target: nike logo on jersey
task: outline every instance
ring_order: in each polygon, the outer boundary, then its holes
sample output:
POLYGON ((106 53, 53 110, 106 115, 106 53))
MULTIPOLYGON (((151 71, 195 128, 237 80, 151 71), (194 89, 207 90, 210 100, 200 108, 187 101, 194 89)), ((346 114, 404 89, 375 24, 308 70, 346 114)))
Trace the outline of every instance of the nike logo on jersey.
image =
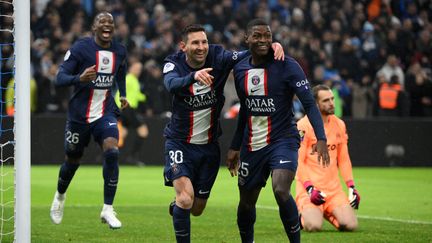
POLYGON ((102 71, 108 69, 110 67, 102 66, 101 69, 102 71))
POLYGON ((197 89, 196 92, 198 93, 208 88, 209 87, 204 87, 206 88, 197 89))
POLYGON ((199 190, 199 192, 197 193, 202 194, 207 194, 211 191, 205 191, 199 190))
POLYGON ((109 126, 113 126, 118 124, 114 122, 114 123, 109 122, 109 124, 108 122, 109 126))
POLYGON ((278 163, 283 164, 293 162, 289 160, 280 160, 280 162, 278 163))
POLYGON ((251 93, 253 93, 261 89, 259 88, 254 88, 256 89, 251 89, 251 93))

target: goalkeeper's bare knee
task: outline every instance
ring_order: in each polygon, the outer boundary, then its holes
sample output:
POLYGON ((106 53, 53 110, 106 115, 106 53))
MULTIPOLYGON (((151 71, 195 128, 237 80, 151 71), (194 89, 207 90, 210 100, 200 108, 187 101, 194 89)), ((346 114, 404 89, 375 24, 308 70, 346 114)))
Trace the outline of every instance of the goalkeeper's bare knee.
POLYGON ((357 221, 353 221, 353 222, 340 223, 338 230, 343 231, 353 231, 357 229, 358 225, 357 221))
POLYGON ((311 232, 318 232, 322 230, 322 225, 319 224, 314 222, 304 222, 303 229, 304 231, 311 232))

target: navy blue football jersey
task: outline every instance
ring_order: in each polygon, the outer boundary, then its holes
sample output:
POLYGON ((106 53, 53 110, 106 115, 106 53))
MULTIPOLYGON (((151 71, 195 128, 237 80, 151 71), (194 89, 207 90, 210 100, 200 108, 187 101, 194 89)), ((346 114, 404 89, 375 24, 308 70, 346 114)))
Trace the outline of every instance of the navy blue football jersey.
POLYGON ((239 62, 234 68, 234 74, 236 90, 240 100, 241 104, 237 131, 230 147, 237 150, 241 144, 248 147, 248 151, 256 151, 279 139, 294 136, 298 136, 298 132, 295 121, 292 109, 292 104, 293 96, 297 95, 305 108, 307 115, 313 120, 316 135, 320 139, 325 139, 325 136, 322 119, 316 105, 312 94, 310 85, 303 71, 299 65, 293 58, 287 57, 282 61, 277 61, 272 58, 268 58, 265 63, 255 66, 251 64, 251 56, 239 62))
POLYGON ((180 140, 195 144, 205 144, 216 141, 221 133, 219 122, 220 113, 223 107, 225 98, 223 92, 225 84, 231 70, 237 62, 249 54, 249 52, 235 52, 224 50, 221 46, 215 45, 209 45, 209 52, 204 66, 198 69, 194 69, 189 66, 186 61, 186 56, 184 52, 180 51, 165 58, 163 71, 164 75, 164 84, 168 91, 173 94, 172 116, 164 131, 165 138, 180 140), (195 72, 204 68, 213 68, 210 74, 215 77, 211 86, 200 85, 194 78, 195 72))
POLYGON ((112 90, 116 82, 121 96, 126 97, 125 80, 126 68, 126 48, 118 42, 112 41, 111 46, 106 49, 97 45, 93 37, 87 37, 79 40, 69 49, 64 58, 64 61, 60 67, 57 77, 57 85, 61 86, 74 85, 74 92, 69 102, 68 120, 80 123, 91 123, 106 115, 118 115, 119 111, 112 94, 112 90), (97 73, 97 78, 89 82, 80 82, 79 77, 85 69, 94 65, 96 65, 95 69, 97 73))

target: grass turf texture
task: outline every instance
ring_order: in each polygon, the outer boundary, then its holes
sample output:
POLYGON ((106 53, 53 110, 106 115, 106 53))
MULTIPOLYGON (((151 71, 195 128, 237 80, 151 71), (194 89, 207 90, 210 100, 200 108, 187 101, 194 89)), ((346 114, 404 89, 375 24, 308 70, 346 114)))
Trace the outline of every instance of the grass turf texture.
MULTIPOLYGON (((55 190, 59 166, 32 166, 32 203, 31 218, 32 242, 105 242, 175 242, 171 218, 168 214, 168 205, 174 198, 174 189, 163 186, 162 167, 141 167, 121 166, 119 186, 114 205, 123 226, 118 230, 110 230, 106 224, 101 224, 99 217, 103 202, 102 189, 102 166, 80 166, 68 191, 63 222, 59 225, 52 224, 49 217, 49 209, 55 190)), ((302 242, 432 242, 432 168, 354 168, 354 173, 359 191, 362 197, 359 212, 359 230, 351 233, 339 233, 329 223, 325 222, 323 231, 318 233, 302 233, 302 242)), ((236 179, 230 177, 226 168, 222 166, 204 214, 199 217, 192 217, 192 242, 240 242, 236 222, 236 206, 238 202, 236 179)), ((266 186, 262 192, 257 204, 257 221, 255 225, 255 242, 288 242, 279 218, 277 207, 270 186, 266 186)))

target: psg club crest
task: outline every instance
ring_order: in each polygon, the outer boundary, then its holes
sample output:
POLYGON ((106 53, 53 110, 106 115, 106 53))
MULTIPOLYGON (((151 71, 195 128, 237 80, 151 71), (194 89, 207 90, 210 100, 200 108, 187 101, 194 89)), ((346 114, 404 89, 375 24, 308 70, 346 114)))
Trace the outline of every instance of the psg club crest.
POLYGON ((109 64, 110 61, 108 57, 103 57, 102 62, 102 63, 106 65, 109 64))
POLYGON ((251 78, 252 85, 253 84, 254 85, 258 85, 260 82, 260 80, 259 76, 255 75, 251 78))
POLYGON ((179 173, 180 171, 180 170, 176 163, 174 163, 171 167, 172 173, 175 175, 179 173))

